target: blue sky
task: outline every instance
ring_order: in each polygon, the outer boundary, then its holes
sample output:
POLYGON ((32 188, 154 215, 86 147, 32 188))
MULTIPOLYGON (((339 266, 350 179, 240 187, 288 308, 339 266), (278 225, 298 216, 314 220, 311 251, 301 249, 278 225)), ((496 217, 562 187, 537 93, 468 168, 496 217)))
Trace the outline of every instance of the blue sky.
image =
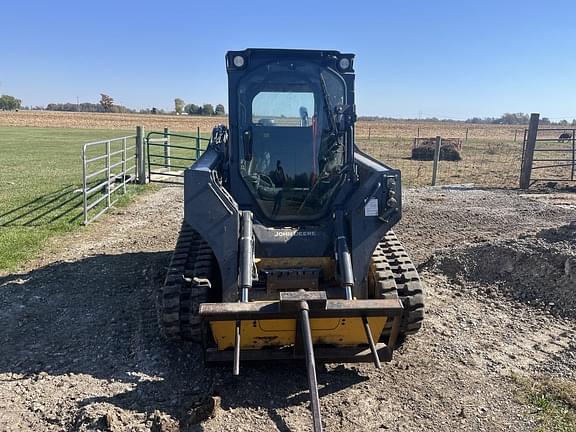
POLYGON ((133 2, 129 1, 19 1, 5 0, 0 7, 0 92, 20 97, 25 105, 43 105, 52 102, 98 101, 100 92, 109 94, 120 104, 139 109, 153 106, 172 110, 175 96, 196 103, 227 103, 224 55, 227 50, 260 47, 334 49, 356 53, 357 106, 359 114, 401 117, 435 116, 462 119, 473 116, 498 116, 504 112, 539 112, 554 119, 576 117, 576 1, 570 1, 378 1, 250 1, 246 0, 133 2))

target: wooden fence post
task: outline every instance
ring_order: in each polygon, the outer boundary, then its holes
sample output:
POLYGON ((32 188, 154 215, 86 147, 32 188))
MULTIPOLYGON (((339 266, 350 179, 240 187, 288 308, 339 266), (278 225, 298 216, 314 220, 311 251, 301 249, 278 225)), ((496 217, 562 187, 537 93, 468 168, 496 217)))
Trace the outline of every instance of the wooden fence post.
POLYGON ((136 131, 136 154, 137 176, 137 184, 145 184, 146 182, 145 154, 144 143, 144 130, 142 126, 137 126, 136 131))
POLYGON ((442 137, 438 136, 436 138, 434 155, 433 164, 432 182, 432 186, 436 186, 437 172, 439 162, 441 143, 441 138, 442 137))
POLYGON ((539 113, 532 113, 530 117, 529 129, 524 150, 520 176, 520 189, 528 189, 530 185, 532 167, 539 123, 539 113))

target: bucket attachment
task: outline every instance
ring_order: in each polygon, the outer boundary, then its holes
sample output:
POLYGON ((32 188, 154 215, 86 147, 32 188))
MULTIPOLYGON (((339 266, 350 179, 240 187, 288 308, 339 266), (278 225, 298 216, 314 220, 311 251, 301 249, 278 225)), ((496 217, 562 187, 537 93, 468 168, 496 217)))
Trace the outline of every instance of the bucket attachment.
POLYGON ((322 430, 315 365, 316 361, 324 363, 340 363, 373 362, 378 369, 381 361, 390 361, 398 334, 403 308, 398 299, 378 299, 356 300, 328 299, 324 291, 302 291, 280 292, 280 301, 262 301, 227 303, 205 303, 200 305, 199 313, 205 325, 209 324, 216 346, 206 348, 205 357, 207 364, 234 362, 233 374, 238 374, 240 361, 301 360, 306 361, 312 413, 315 432, 322 430), (377 342, 388 319, 393 320, 392 330, 387 344, 377 342))

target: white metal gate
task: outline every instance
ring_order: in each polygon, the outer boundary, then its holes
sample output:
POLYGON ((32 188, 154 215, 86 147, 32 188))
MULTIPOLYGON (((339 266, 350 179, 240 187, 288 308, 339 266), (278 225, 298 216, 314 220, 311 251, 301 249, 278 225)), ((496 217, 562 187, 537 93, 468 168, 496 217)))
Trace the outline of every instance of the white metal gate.
POLYGON ((95 220, 115 204, 119 198, 117 192, 125 194, 127 184, 134 182, 136 178, 137 165, 136 142, 137 135, 131 135, 112 139, 92 142, 84 144, 82 152, 83 170, 83 194, 84 224, 88 224, 95 220))

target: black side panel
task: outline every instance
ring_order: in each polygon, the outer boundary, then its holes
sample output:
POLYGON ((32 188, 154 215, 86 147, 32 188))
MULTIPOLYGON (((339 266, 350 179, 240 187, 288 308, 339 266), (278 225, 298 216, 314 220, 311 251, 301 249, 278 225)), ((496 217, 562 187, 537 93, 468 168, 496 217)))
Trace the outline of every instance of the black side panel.
POLYGON ((185 190, 184 219, 208 244, 216 257, 221 273, 223 302, 238 301, 237 275, 238 265, 239 215, 238 206, 234 200, 215 178, 216 170, 220 162, 221 155, 215 149, 208 149, 195 164, 185 171, 185 178, 184 182, 185 190))
POLYGON ((295 228, 277 228, 267 227, 256 221, 253 228, 256 240, 256 253, 258 257, 308 257, 333 256, 333 247, 334 237, 332 224, 326 224, 314 226, 302 226, 295 228))
POLYGON ((349 217, 352 245, 351 249, 352 255, 352 262, 355 284, 355 296, 359 298, 367 298, 366 279, 372 254, 377 244, 392 227, 401 219, 401 209, 400 172, 389 168, 356 150, 355 161, 357 165, 359 178, 359 186, 352 198, 346 206, 346 210, 349 217), (389 200, 392 195, 396 199, 396 204, 390 207, 389 200))

